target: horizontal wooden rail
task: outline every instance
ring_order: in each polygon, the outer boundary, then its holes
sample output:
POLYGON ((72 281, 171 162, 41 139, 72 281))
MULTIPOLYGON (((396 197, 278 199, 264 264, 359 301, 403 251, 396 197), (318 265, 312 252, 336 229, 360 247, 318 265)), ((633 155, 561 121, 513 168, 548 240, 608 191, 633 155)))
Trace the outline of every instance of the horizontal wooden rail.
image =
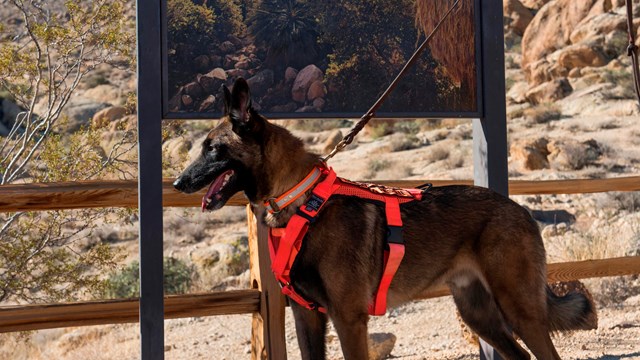
MULTIPOLYGON (((56 183, 14 184, 0 186, 0 212, 52 210, 90 208, 113 207, 137 207, 138 198, 137 181, 91 181, 56 183)), ((511 195, 541 194, 567 194, 615 191, 640 191, 640 176, 605 179, 558 180, 544 181, 529 181, 515 180, 509 182, 511 195)), ((173 179, 163 179, 163 206, 168 207, 199 207, 206 189, 194 194, 182 194, 173 189, 171 183, 173 179)), ((474 183, 470 180, 403 180, 401 181, 377 181, 381 184, 400 187, 414 187, 429 182, 436 186, 463 184, 469 185, 474 183)), ((242 194, 237 194, 229 200, 228 205, 246 205, 247 201, 242 194)))
MULTIPOLYGON (((640 256, 632 256, 628 257, 624 257, 605 259, 580 261, 548 264, 547 269, 547 274, 548 282, 567 281, 577 280, 591 278, 616 276, 640 274, 640 256)), ((424 299, 449 295, 450 293, 446 286, 441 286, 421 294, 424 299)))
MULTIPOLYGON (((138 308, 139 304, 137 300, 108 300, 100 301, 65 304, 0 307, 0 332, 22 331, 62 327, 130 323, 138 321, 138 308)), ((259 290, 240 290, 208 294, 169 296, 165 298, 165 317, 169 319, 189 317, 249 313, 258 311, 259 303, 259 290)), ((577 280, 588 278, 640 274, 640 256, 548 264, 548 278, 549 282, 577 280)), ((448 289, 443 286, 422 294, 424 299, 449 295, 448 289)))
MULTIPOLYGON (((130 323, 139 322, 139 302, 136 298, 127 300, 113 300, 45 305, 35 305, 0 307, 0 332, 25 331, 63 327, 130 323)), ((260 294, 259 290, 238 290, 204 294, 165 296, 165 318, 170 319, 190 317, 249 313, 258 311, 260 294)))

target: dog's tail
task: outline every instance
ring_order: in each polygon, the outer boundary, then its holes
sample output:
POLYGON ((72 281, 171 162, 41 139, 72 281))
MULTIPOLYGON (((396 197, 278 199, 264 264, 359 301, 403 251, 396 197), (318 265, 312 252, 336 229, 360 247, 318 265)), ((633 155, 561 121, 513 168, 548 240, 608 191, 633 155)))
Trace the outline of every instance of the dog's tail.
POLYGON ((563 296, 557 296, 547 285, 547 299, 550 330, 554 332, 558 331, 575 330, 587 330, 597 328, 597 315, 595 309, 595 305, 590 297, 580 292, 574 290, 563 296))

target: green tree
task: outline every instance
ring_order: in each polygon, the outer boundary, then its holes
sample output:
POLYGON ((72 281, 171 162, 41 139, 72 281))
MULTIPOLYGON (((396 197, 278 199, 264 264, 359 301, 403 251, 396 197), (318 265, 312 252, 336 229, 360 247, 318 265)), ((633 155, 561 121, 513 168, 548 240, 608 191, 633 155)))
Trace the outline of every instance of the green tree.
MULTIPOLYGON (((414 0, 391 1, 387 0, 331 0, 310 3, 318 18, 320 33, 319 41, 328 48, 328 65, 326 71, 326 80, 329 91, 329 100, 327 110, 336 110, 362 112, 366 110, 397 74, 414 51, 418 41, 418 33, 414 25, 414 0)), ((405 77, 383 106, 382 111, 404 111, 408 108, 427 108, 442 105, 438 94, 444 94, 448 86, 446 78, 437 74, 437 65, 427 49, 413 68, 405 77)))
MULTIPOLYGON (((108 176, 126 178, 131 176, 135 166, 133 151, 136 145, 135 130, 122 128, 110 149, 106 151, 97 146, 103 131, 99 126, 91 126, 69 136, 62 136, 60 124, 64 122, 63 109, 85 76, 101 65, 131 68, 135 41, 133 24, 129 15, 130 3, 126 0, 71 1, 3 0, 1 6, 10 7, 20 18, 3 28, 0 43, 0 88, 24 109, 15 120, 8 136, 0 140, 0 185, 19 182, 76 181, 108 176)), ((78 210, 74 211, 20 212, 0 215, 0 300, 25 301, 72 299, 100 291, 104 284, 100 276, 106 269, 114 268, 118 254, 106 245, 87 246, 80 241, 91 235, 97 221, 121 221, 123 214, 115 210, 78 210)))
POLYGON ((306 1, 294 0, 263 0, 250 20, 251 24, 249 30, 254 37, 257 45, 266 48, 267 54, 265 62, 271 66, 276 66, 284 70, 287 66, 300 68, 314 62, 318 58, 319 50, 317 42, 318 34, 318 25, 311 12, 311 8, 306 1))
MULTIPOLYGON (((163 260, 163 285, 165 294, 183 294, 188 291, 196 274, 195 269, 179 259, 166 256, 163 260)), ((140 288, 139 277, 139 261, 135 260, 132 263, 118 271, 110 274, 105 293, 108 298, 134 298, 139 297, 140 288)))

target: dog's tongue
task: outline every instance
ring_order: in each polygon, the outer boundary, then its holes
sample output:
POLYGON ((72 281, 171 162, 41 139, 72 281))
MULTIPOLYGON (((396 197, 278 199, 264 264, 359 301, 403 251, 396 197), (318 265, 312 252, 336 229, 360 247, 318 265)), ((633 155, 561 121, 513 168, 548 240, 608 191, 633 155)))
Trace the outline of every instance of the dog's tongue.
POLYGON ((208 204, 207 200, 211 198, 213 195, 218 193, 223 188, 226 183, 225 179, 232 176, 234 172, 233 170, 229 170, 224 172, 220 175, 213 181, 209 187, 208 191, 202 199, 202 211, 205 211, 208 204))

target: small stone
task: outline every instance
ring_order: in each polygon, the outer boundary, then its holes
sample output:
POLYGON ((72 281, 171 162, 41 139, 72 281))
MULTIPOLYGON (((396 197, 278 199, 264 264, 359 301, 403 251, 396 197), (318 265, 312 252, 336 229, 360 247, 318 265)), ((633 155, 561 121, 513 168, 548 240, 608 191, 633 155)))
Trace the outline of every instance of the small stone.
POLYGON ((369 359, 379 360, 387 358, 391 353, 395 344, 396 340, 396 335, 389 333, 375 333, 369 335, 369 359))

